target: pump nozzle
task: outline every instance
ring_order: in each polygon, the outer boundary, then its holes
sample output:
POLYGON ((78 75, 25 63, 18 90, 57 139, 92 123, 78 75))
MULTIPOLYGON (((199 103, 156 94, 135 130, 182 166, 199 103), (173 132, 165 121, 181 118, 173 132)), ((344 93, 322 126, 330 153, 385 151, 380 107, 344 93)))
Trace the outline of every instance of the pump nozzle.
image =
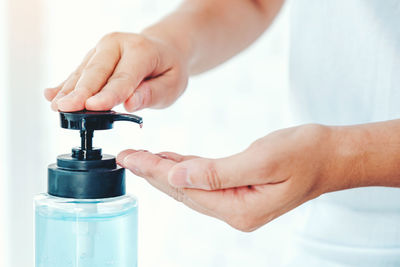
POLYGON ((118 113, 113 111, 92 111, 82 110, 84 111, 72 112, 60 112, 61 127, 67 129, 80 130, 81 144, 80 148, 74 148, 72 154, 73 157, 81 160, 88 160, 101 159, 101 149, 93 149, 93 135, 95 130, 101 130, 112 129, 114 121, 130 121, 139 124, 141 128, 144 122, 141 117, 131 114, 118 113))
POLYGON ((85 199, 103 198, 119 196, 125 194, 125 180, 124 169, 117 166, 115 157, 111 155, 103 154, 101 149, 93 147, 93 137, 94 131, 112 129, 114 121, 130 121, 142 125, 142 118, 135 115, 118 113, 111 111, 90 111, 85 110, 76 112, 60 112, 61 127, 65 129, 80 130, 81 143, 80 147, 73 148, 71 154, 65 154, 57 156, 57 163, 49 166, 48 184, 49 188, 48 191, 51 195, 70 198, 85 199))
POLYGON ((141 117, 131 114, 118 113, 113 111, 91 111, 84 110, 76 112, 60 112, 61 127, 66 129, 81 130, 85 131, 89 130, 103 130, 112 129, 114 121, 130 121, 140 125, 144 122, 141 117))

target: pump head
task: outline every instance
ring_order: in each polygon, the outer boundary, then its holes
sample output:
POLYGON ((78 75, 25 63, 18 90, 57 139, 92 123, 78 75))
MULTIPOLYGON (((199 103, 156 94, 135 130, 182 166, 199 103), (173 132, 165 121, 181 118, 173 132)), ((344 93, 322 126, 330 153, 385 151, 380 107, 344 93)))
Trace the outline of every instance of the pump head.
POLYGON ((125 194, 125 173, 123 168, 117 166, 115 157, 111 155, 103 154, 101 148, 94 148, 92 142, 94 131, 112 129, 114 121, 129 121, 137 123, 142 127, 142 118, 135 115, 118 113, 111 111, 88 111, 85 110, 77 112, 60 112, 61 127, 65 129, 80 130, 81 146, 72 149, 72 153, 57 156, 57 163, 49 165, 48 172, 48 193, 51 195, 68 198, 85 199, 89 199, 104 198, 120 196, 125 194))

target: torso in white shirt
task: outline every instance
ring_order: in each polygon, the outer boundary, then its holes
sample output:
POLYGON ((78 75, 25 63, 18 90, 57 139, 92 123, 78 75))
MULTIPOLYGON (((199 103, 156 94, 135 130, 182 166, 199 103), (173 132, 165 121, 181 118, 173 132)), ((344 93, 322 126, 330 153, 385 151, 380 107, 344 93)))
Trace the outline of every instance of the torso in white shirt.
MULTIPOLYGON (((400 118, 400 0, 292 0, 291 5, 291 55, 290 70, 292 116, 295 123, 319 123, 331 125, 346 125, 388 120, 400 118)), ((288 257, 291 266, 400 266, 400 189, 396 188, 371 187, 348 190, 326 194, 300 207, 298 211, 301 219, 296 228, 297 236, 293 251, 288 257)))

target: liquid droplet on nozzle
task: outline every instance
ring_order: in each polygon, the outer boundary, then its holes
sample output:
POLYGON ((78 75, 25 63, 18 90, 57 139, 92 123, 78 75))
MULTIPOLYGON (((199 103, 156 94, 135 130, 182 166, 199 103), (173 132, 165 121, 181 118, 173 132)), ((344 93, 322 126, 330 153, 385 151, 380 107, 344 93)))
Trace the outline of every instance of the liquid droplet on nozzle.
POLYGON ((143 128, 143 123, 141 123, 139 124, 140 128, 143 128))

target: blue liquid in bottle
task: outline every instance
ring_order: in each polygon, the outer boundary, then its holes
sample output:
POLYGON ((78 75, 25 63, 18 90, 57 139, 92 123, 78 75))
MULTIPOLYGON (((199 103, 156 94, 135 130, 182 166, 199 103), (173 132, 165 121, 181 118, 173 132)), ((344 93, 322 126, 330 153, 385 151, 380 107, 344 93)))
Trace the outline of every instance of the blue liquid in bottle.
POLYGON ((40 194, 35 198, 36 236, 36 267, 137 267, 137 200, 133 197, 127 195, 113 198, 97 199, 73 199, 56 197, 46 194, 40 194))

